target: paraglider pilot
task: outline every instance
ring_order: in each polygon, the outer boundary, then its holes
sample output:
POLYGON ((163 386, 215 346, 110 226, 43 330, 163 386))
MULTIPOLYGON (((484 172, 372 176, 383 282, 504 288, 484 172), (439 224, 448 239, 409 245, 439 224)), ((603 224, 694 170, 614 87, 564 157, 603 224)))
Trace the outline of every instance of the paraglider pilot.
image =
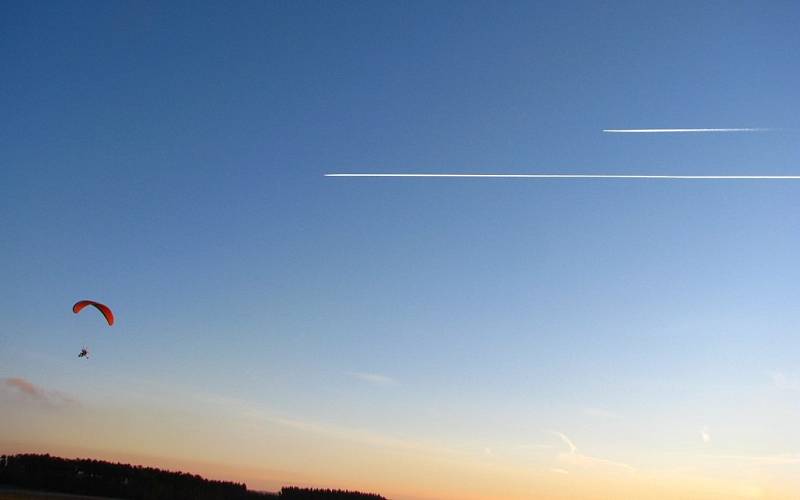
MULTIPOLYGON (((73 313, 77 314, 84 308, 90 305, 97 309, 103 315, 109 326, 114 325, 114 317, 113 313, 109 307, 100 303, 88 300, 82 300, 75 303, 72 309, 73 313)), ((78 356, 78 358, 89 358, 89 352, 87 348, 83 347, 78 356)))

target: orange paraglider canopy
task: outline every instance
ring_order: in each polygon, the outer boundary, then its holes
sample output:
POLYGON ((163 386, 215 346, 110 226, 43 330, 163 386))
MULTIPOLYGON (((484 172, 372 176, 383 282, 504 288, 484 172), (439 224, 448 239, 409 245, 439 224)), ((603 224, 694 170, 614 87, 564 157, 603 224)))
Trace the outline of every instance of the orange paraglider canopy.
POLYGON ((101 312, 110 326, 114 324, 114 317, 113 313, 109 307, 103 304, 96 302, 88 300, 81 300, 73 305, 72 309, 75 314, 79 313, 82 309, 89 305, 93 306, 101 312))

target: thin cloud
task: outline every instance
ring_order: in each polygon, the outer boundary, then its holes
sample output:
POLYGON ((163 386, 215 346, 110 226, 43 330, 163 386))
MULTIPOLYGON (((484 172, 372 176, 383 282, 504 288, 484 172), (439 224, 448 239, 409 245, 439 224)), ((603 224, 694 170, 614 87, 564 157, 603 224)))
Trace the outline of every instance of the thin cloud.
POLYGON ((795 376, 778 371, 769 371, 767 374, 776 388, 781 390, 794 391, 800 390, 800 380, 795 376))
POLYGON ((599 408, 586 408, 582 411, 587 415, 593 417, 604 419, 618 419, 619 415, 611 411, 599 408))
POLYGON ((794 453, 787 454, 763 455, 704 455, 704 457, 716 460, 720 459, 727 460, 741 461, 757 463, 763 465, 789 465, 800 464, 800 454, 794 453))
POLYGON ((577 450, 577 448, 574 444, 567 436, 560 432, 554 431, 552 432, 559 437, 570 449, 570 454, 575 454, 577 450))
POLYGON ((671 129, 603 129, 603 133, 718 133, 741 132, 768 132, 776 129, 766 128, 675 128, 671 129))
POLYGON ((340 426, 332 424, 299 419, 275 416, 261 412, 252 412, 247 416, 303 432, 316 434, 330 438, 348 440, 370 445, 420 453, 447 456, 464 455, 462 452, 433 444, 401 438, 368 430, 340 426))
POLYGON ((701 436, 703 443, 708 444, 711 442, 711 438, 707 427, 704 427, 701 432, 701 436))
POLYGON ((544 450, 551 449, 555 448, 555 445, 549 444, 543 444, 535 443, 533 444, 524 444, 516 445, 515 448, 521 450, 544 450))
POLYGON ((569 448, 569 452, 562 452, 557 455, 557 460, 564 465, 575 466, 587 468, 595 467, 599 466, 617 468, 634 472, 635 468, 627 464, 606 459, 591 456, 581 453, 571 439, 561 432, 555 431, 551 432, 559 437, 564 444, 569 448))
POLYGON ((286 416, 265 408, 260 408, 245 400, 208 393, 199 393, 192 396, 199 401, 221 407, 228 411, 232 411, 240 418, 257 425, 276 425, 305 433, 314 434, 328 438, 356 442, 372 446, 383 447, 429 455, 448 456, 466 456, 463 451, 449 448, 432 443, 403 438, 367 429, 343 426, 330 423, 286 416))
POLYGON ((349 375, 355 378, 368 383, 375 385, 382 386, 386 386, 397 385, 397 381, 394 379, 388 376, 380 374, 364 372, 349 372, 349 375))
POLYGON ((5 385, 14 389, 20 393, 34 399, 45 399, 46 395, 45 391, 32 383, 22 378, 14 377, 4 379, 5 385))
POLYGON ((68 398, 56 391, 47 390, 21 377, 11 377, 3 379, 3 385, 11 392, 29 401, 33 401, 50 405, 59 405, 69 403, 74 403, 74 400, 68 398))

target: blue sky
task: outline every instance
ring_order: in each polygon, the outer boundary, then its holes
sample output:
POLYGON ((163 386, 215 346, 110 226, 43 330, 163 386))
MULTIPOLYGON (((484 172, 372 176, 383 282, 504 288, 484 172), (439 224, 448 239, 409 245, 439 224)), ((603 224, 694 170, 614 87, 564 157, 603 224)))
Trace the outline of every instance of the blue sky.
MULTIPOLYGON (((0 57, 4 67, 0 98, 0 217, 4 236, 0 245, 0 374, 89 401, 121 400, 119 408, 167 405, 193 395, 224 397, 300 421, 482 451, 546 441, 558 447, 557 430, 599 454, 646 469, 676 450, 735 455, 791 454, 800 448, 797 419, 798 297, 798 181, 718 182, 561 181, 325 178, 329 172, 616 173, 669 174, 800 174, 796 109, 800 109, 799 7, 791 2, 472 3, 200 3, 4 2, 0 19, 0 57), (765 127, 769 133, 603 135, 605 128, 674 128, 765 127), (111 331, 90 314, 71 315, 71 304, 86 297, 112 305, 119 319, 111 331), (84 343, 95 353, 88 364, 73 359, 84 343), (701 441, 702 428, 727 440, 701 441), (140 394, 144 401, 125 403, 127 394, 140 394)), ((28 440, 21 422, 16 437, 0 434, 0 442, 28 440)), ((9 400, 23 417, 35 411, 17 400, 9 400)), ((435 487, 414 494, 443 498, 435 487)), ((175 456, 154 444, 151 455, 175 456)))

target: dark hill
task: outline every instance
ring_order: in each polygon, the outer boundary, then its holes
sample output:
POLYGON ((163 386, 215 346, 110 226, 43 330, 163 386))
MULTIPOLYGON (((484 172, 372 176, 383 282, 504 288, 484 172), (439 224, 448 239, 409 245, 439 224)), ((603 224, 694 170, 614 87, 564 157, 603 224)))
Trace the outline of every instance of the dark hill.
POLYGON ((387 500, 382 496, 351 491, 286 487, 277 493, 265 493, 247 490, 246 484, 205 479, 198 475, 139 466, 88 459, 66 459, 47 455, 20 454, 0 456, 0 483, 25 488, 65 493, 136 500, 285 500, 387 500))

